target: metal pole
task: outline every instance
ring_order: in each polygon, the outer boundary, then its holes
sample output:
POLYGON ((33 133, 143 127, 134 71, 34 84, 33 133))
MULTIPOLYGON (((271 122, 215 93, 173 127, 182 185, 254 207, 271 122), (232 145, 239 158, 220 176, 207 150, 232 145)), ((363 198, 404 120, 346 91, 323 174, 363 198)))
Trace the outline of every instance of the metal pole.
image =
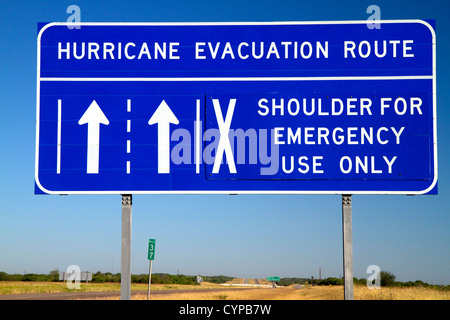
POLYGON ((352 212, 351 195, 342 195, 342 213, 343 235, 343 258, 344 280, 344 300, 353 300, 353 268, 352 245, 352 212))
POLYGON ((151 278, 152 262, 152 260, 149 260, 149 276, 148 289, 147 300, 149 300, 150 296, 150 292, 151 278))
POLYGON ((121 300, 131 300, 131 229, 132 195, 122 195, 122 220, 121 253, 121 300))

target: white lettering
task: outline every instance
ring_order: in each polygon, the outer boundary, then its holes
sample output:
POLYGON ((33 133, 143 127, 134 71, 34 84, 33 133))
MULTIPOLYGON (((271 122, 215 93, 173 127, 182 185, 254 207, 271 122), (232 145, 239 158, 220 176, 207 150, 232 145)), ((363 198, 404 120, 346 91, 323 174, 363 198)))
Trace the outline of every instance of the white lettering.
POLYGON ((391 41, 384 40, 380 42, 379 40, 374 40, 373 43, 366 40, 364 40, 357 43, 353 41, 344 41, 344 58, 355 58, 359 57, 364 59, 374 55, 375 57, 379 58, 383 58, 388 56, 395 58, 399 55, 404 58, 409 58, 414 57, 413 48, 411 45, 415 42, 412 40, 389 40, 391 41), (382 47, 382 51, 380 53, 380 43, 382 47))
POLYGON ((90 42, 88 44, 88 59, 91 59, 93 53, 95 55, 96 59, 99 59, 98 51, 99 49, 100 48, 98 43, 90 42))
POLYGON ((144 54, 147 56, 147 59, 151 59, 151 57, 149 49, 147 43, 143 43, 143 44, 140 50, 138 57, 138 59, 141 59, 144 54))
POLYGON ((392 172, 392 166, 395 161, 397 157, 398 156, 395 156, 389 161, 387 157, 385 156, 383 156, 383 158, 388 166, 388 173, 391 174, 392 172))
POLYGON ((176 60, 181 58, 175 54, 179 53, 178 52, 177 46, 179 46, 179 43, 177 42, 170 42, 169 45, 169 59, 173 59, 176 60))
POLYGON ((267 59, 269 59, 271 54, 275 54, 276 58, 279 59, 280 59, 280 55, 279 54, 275 43, 273 42, 272 41, 268 51, 266 58, 267 59))
POLYGON ((347 58, 348 58, 348 52, 350 52, 353 58, 356 58, 354 51, 356 47, 356 46, 355 42, 351 41, 345 41, 344 44, 344 57, 347 58))
POLYGON ((280 137, 281 139, 283 136, 283 134, 279 132, 282 131, 284 131, 284 128, 282 127, 275 127, 274 130, 274 143, 277 144, 285 144, 285 142, 284 141, 280 141, 280 137))
POLYGON ((104 43, 103 48, 103 59, 106 60, 107 58, 107 54, 109 54, 110 58, 113 59, 114 59, 113 50, 114 52, 114 47, 115 47, 113 43, 104 43))
POLYGON ((235 57, 230 43, 228 41, 225 45, 225 48, 221 57, 221 59, 225 59, 226 54, 227 55, 230 55, 231 59, 235 59, 235 57))
POLYGON ((243 42, 239 44, 238 49, 238 55, 240 58, 244 60, 248 58, 249 56, 248 54, 244 55, 242 53, 242 47, 244 46, 248 47, 249 46, 248 43, 244 42, 243 42))
POLYGON ((405 128, 406 127, 402 127, 399 132, 393 127, 391 127, 391 129, 396 137, 396 144, 400 144, 400 136, 403 132, 405 128))
POLYGON ((130 42, 126 44, 124 49, 125 57, 128 59, 134 59, 135 57, 135 55, 129 55, 128 50, 129 47, 131 46, 135 47, 136 45, 134 43, 130 42))
POLYGON ((196 42, 195 49, 195 59, 206 59, 206 56, 199 55, 199 54, 204 52, 204 49, 199 47, 205 45, 205 42, 196 42))
POLYGON ((258 110, 258 114, 262 115, 260 116, 265 116, 269 114, 269 108, 264 104, 262 103, 268 103, 268 100, 264 98, 263 98, 258 101, 258 106, 262 109, 264 109, 264 111, 258 110))
POLYGON ((66 54, 66 59, 70 59, 70 43, 68 42, 67 41, 66 46, 64 50, 61 46, 61 42, 58 42, 58 59, 60 60, 62 56, 62 53, 65 52, 66 54))

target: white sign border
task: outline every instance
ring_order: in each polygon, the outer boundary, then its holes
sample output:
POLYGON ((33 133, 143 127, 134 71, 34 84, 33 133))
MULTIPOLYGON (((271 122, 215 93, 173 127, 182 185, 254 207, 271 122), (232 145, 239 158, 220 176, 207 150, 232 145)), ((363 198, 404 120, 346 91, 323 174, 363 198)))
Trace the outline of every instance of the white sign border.
MULTIPOLYGON (((377 23, 385 24, 400 23, 417 23, 425 25, 431 31, 433 51, 432 76, 390 76, 368 77, 233 77, 227 78, 223 77, 213 78, 44 78, 40 76, 41 44, 41 37, 45 30, 53 26, 72 26, 73 23, 56 22, 47 24, 39 31, 37 39, 37 69, 36 124, 35 169, 35 182, 38 188, 48 194, 172 194, 325 194, 400 194, 414 195, 425 194, 434 188, 438 180, 437 128, 436 59, 436 34, 432 26, 424 20, 414 19, 416 20, 377 20, 377 23), (433 145, 434 167, 434 178, 432 183, 427 189, 418 191, 353 191, 349 190, 343 191, 297 191, 255 190, 211 191, 128 191, 59 191, 49 190, 43 187, 39 180, 39 134, 40 112, 40 81, 47 81, 164 81, 269 81, 334 80, 390 80, 404 79, 432 79, 433 83, 433 145)), ((296 21, 266 22, 191 22, 169 23, 143 23, 137 22, 133 23, 119 22, 82 22, 76 24, 82 26, 189 26, 238 25, 313 25, 336 24, 367 24, 367 20, 355 21, 306 21, 302 22, 296 21)))

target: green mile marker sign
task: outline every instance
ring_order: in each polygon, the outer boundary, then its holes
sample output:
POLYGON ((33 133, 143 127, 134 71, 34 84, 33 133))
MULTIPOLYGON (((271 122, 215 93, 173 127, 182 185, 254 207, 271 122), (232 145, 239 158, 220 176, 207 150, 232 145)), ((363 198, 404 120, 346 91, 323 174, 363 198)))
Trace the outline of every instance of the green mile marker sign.
POLYGON ((280 281, 280 277, 272 276, 268 276, 267 279, 269 281, 280 281))
POLYGON ((154 260, 155 252, 155 239, 149 239, 148 252, 148 260, 154 260))

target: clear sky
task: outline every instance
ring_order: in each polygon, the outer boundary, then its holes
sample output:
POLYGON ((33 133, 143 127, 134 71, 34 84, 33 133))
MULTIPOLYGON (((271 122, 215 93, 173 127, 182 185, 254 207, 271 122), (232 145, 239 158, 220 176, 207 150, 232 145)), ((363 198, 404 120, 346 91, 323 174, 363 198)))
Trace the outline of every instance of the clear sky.
MULTIPOLYGON (((120 272, 121 228, 121 195, 80 195, 60 196, 34 195, 36 95, 36 39, 38 22, 65 22, 69 16, 65 11, 72 3, 80 6, 82 22, 157 22, 366 20, 369 16, 366 12, 368 5, 375 4, 381 8, 381 19, 435 19, 437 38, 437 79, 439 194, 431 196, 375 195, 353 195, 353 244, 354 276, 365 279, 367 266, 375 265, 396 275, 399 281, 421 280, 437 284, 450 284, 450 168, 449 128, 450 120, 450 67, 448 57, 450 37, 449 2, 445 0, 371 1, 301 1, 269 0, 185 1, 176 0, 160 1, 42 1, 0 0, 0 192, 0 270, 9 273, 46 273, 55 269, 63 271, 70 265, 78 265, 84 271, 120 272)), ((285 277, 319 277, 319 267, 323 277, 338 277, 343 275, 342 258, 341 195, 134 195, 133 200, 132 227, 132 274, 148 273, 147 244, 149 238, 156 238, 156 259, 153 264, 153 272, 195 275, 225 275, 250 278, 264 278, 270 275, 285 277)))

